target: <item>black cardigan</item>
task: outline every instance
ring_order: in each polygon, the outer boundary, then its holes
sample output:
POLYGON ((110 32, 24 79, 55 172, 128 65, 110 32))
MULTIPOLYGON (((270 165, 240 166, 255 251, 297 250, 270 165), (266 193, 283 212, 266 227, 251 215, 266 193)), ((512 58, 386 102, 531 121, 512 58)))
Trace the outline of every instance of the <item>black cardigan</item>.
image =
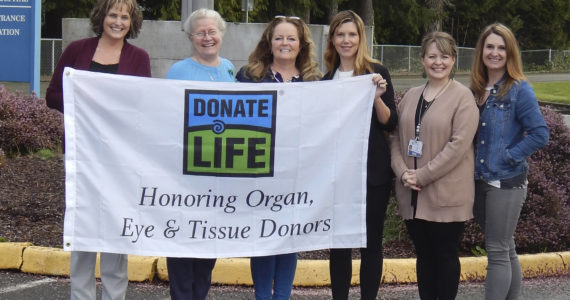
MULTIPOLYGON (((373 186, 387 184, 391 184, 393 173, 391 167, 391 162, 390 149, 387 137, 387 133, 393 131, 397 125, 398 120, 394 97, 394 90, 388 70, 383 66, 379 64, 373 64, 373 69, 375 73, 379 73, 388 83, 386 92, 380 97, 390 110, 390 116, 386 124, 381 124, 378 119, 374 108, 372 111, 368 150, 367 175, 367 180, 368 184, 373 186)), ((335 70, 324 75, 323 80, 331 80, 334 76, 335 70)))

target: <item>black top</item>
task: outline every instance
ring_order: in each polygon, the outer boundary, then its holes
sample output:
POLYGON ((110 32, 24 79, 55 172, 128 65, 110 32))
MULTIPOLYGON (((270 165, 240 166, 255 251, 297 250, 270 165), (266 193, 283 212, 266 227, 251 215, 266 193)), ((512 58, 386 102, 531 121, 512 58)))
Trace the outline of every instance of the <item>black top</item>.
POLYGON ((99 72, 104 73, 117 74, 119 63, 115 64, 105 65, 95 62, 96 61, 91 61, 89 69, 89 71, 99 72))
MULTIPOLYGON (((236 75, 236 80, 240 82, 283 82, 283 79, 280 73, 277 72, 274 74, 271 69, 268 69, 265 74, 263 78, 260 79, 260 81, 254 81, 247 73, 247 66, 243 66, 238 72, 236 75)), ((301 75, 297 75, 292 78, 290 82, 302 82, 303 80, 302 76, 301 75)))
MULTIPOLYGON (((396 128, 398 120, 397 116, 397 112, 394 99, 394 90, 388 70, 383 66, 379 64, 373 64, 373 69, 375 73, 379 73, 387 82, 387 91, 380 97, 390 110, 390 116, 386 124, 381 124, 378 119, 375 110, 372 110, 371 123, 368 148, 367 179, 369 185, 376 185, 391 184, 393 173, 391 167, 391 163, 390 146, 389 148, 387 133, 392 131, 396 128)), ((323 80, 331 80, 334 76, 335 70, 324 75, 323 80)))

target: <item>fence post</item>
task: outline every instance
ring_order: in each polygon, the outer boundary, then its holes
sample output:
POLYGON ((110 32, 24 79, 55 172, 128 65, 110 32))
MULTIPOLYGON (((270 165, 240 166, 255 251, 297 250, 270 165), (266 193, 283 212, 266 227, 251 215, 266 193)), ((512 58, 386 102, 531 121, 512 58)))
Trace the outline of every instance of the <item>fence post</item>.
POLYGON ((412 71, 411 70, 411 46, 408 46, 408 72, 412 71))
POLYGON ((53 38, 51 41, 52 50, 51 51, 51 74, 53 74, 55 67, 55 41, 53 38))

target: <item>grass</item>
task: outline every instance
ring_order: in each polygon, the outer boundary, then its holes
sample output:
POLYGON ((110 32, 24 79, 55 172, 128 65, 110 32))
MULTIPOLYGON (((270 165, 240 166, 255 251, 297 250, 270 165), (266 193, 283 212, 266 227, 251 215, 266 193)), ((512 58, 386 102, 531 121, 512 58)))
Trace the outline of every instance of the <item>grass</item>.
POLYGON ((570 82, 567 81, 563 82, 536 82, 532 84, 538 100, 542 101, 559 103, 570 104, 570 82))

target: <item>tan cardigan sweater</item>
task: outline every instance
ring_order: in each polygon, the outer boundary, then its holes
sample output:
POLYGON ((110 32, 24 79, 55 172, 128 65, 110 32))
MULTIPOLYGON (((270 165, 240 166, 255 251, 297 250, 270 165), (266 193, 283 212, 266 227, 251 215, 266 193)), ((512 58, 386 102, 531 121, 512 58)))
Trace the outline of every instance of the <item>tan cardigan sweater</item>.
MULTIPOLYGON (((474 160, 473 139, 477 129, 479 114, 474 98, 470 90, 457 81, 453 80, 444 92, 436 98, 423 117, 419 138, 423 143, 423 155, 417 159, 417 175, 418 183, 422 188, 418 195, 416 218, 436 222, 450 222, 465 221, 471 218, 474 199, 474 160)), ((398 128, 391 137, 392 168, 396 177, 395 187, 401 215, 405 219, 413 219, 413 208, 411 204, 411 189, 404 187, 401 180, 403 173, 408 169, 414 169, 414 158, 407 155, 407 149, 410 139, 414 138, 415 124, 415 113, 424 85, 410 89, 398 105, 399 121, 398 128)))

